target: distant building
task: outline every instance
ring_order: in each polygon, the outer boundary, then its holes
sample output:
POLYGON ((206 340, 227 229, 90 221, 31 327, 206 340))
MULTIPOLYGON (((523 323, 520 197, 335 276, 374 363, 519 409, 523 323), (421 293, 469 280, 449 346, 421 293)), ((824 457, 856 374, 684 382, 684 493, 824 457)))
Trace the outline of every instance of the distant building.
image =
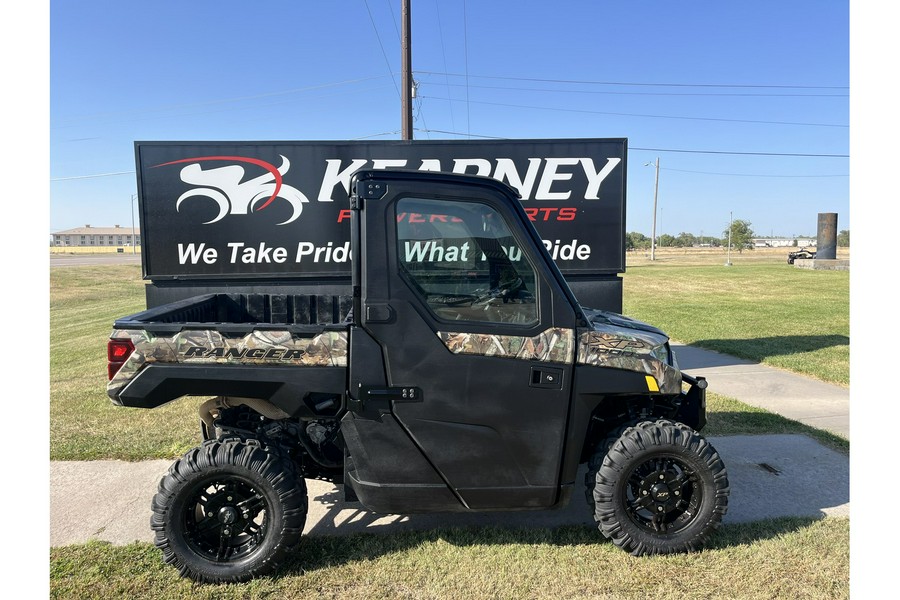
POLYGON ((139 228, 123 227, 117 225, 110 227, 93 227, 89 225, 82 227, 51 233, 51 246, 56 247, 70 247, 77 246, 84 247, 141 246, 140 232, 139 228))
POLYGON ((817 242, 816 238, 802 237, 796 238, 752 238, 752 245, 757 248, 764 248, 768 247, 777 248, 799 246, 797 247, 816 246, 817 242))

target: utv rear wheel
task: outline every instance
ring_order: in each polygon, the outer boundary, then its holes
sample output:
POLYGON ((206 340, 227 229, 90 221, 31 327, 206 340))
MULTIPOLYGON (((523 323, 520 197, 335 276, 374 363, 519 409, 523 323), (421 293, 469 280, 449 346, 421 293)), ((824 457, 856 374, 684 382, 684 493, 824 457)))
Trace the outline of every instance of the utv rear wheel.
POLYGON ((220 583, 244 581, 272 571, 299 542, 306 518, 307 502, 305 481, 297 475, 293 463, 271 448, 266 448, 257 441, 232 438, 223 440, 210 440, 190 451, 172 465, 161 481, 152 503, 151 527, 155 532, 155 545, 163 551, 164 560, 178 569, 181 575, 202 582, 220 583))
POLYGON ((689 426, 665 420, 642 422, 626 430, 607 452, 597 473, 594 488, 595 518, 602 533, 616 545, 634 555, 663 554, 699 550, 719 524, 726 512, 729 486, 725 467, 714 447, 689 426))

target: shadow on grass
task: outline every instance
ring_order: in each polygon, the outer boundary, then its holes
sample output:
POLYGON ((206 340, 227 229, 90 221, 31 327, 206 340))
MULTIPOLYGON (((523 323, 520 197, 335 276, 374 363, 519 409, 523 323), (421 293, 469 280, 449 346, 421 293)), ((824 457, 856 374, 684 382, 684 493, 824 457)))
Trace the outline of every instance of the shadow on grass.
POLYGON ((747 361, 759 361, 776 356, 788 356, 801 353, 812 352, 826 348, 850 345, 849 337, 841 335, 812 335, 810 336, 780 336, 744 339, 707 339, 694 341, 690 346, 676 347, 679 364, 683 369, 697 369, 741 364, 747 361), (716 355, 699 352, 691 352, 691 347, 715 351, 716 355))
MULTIPOLYGON (((353 563, 374 560, 386 555, 404 553, 419 547, 441 542, 463 548, 482 546, 528 546, 529 552, 540 553, 542 548, 576 546, 593 547, 604 546, 612 554, 622 553, 629 560, 659 560, 660 557, 628 557, 608 540, 593 526, 581 525, 555 527, 448 527, 392 533, 357 533, 349 535, 304 536, 298 551, 274 574, 275 578, 287 577, 353 563)), ((705 546, 706 550, 720 550, 782 537, 810 526, 820 519, 791 517, 744 524, 723 525, 715 532, 705 546)))
MULTIPOLYGON (((582 485, 577 485, 567 505, 556 510, 395 515, 385 515, 367 511, 359 503, 345 503, 340 485, 310 492, 311 506, 325 507, 323 513, 314 515, 315 523, 304 537, 299 554, 281 573, 286 574, 326 568, 345 563, 372 560, 386 554, 403 552, 419 546, 440 542, 462 547, 476 546, 521 545, 527 546, 602 545, 601 551, 621 552, 598 531, 584 497, 582 485)), ((732 445, 728 439, 718 439, 719 450, 728 467, 732 490, 731 507, 724 525, 715 532, 706 547, 721 549, 777 537, 804 528, 827 515, 824 507, 839 506, 849 501, 849 491, 838 485, 824 498, 821 490, 809 489, 809 477, 796 475, 812 454, 824 462, 823 448, 787 427, 786 432, 793 435, 744 440, 732 445), (768 497, 773 494, 786 499, 779 503, 764 501, 762 507, 754 499, 768 497), (763 463, 772 465, 778 472, 763 470, 763 463)), ((584 471, 580 469, 576 481, 584 481, 584 471)))

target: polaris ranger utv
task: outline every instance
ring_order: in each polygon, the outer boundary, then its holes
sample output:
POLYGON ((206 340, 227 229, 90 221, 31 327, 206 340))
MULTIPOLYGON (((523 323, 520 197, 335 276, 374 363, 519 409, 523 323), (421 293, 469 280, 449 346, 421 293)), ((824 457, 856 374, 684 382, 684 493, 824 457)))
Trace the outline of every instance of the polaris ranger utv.
POLYGON ((212 397, 199 406, 203 442, 172 464, 152 502, 151 527, 165 560, 187 577, 206 582, 238 582, 270 572, 299 544, 307 513, 306 477, 341 483, 346 499, 379 513, 539 510, 563 507, 576 491, 578 466, 586 463, 585 496, 602 534, 633 555, 692 551, 701 547, 726 513, 729 486, 725 468, 716 450, 698 433, 706 424, 705 380, 681 373, 664 332, 621 315, 580 307, 531 223, 513 188, 492 179, 470 176, 374 169, 354 175, 351 202, 352 292, 346 296, 215 293, 163 305, 116 321, 108 346, 110 399, 120 406, 152 408, 186 395, 212 397))

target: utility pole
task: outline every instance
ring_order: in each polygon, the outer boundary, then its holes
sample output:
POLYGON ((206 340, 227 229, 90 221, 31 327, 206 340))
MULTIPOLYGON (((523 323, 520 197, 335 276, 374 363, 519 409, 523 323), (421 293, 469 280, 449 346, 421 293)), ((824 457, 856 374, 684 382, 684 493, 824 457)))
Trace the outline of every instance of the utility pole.
POLYGON ((131 197, 130 208, 131 206, 132 228, 132 238, 131 242, 132 248, 132 253, 136 255, 136 232, 135 225, 134 206, 134 202, 137 197, 137 194, 132 194, 131 197))
POLYGON ((733 211, 730 211, 730 217, 728 235, 728 239, 727 258, 725 266, 732 266, 732 262, 730 260, 732 241, 733 217, 733 211))
POLYGON ((411 31, 410 0, 401 0, 401 59, 402 79, 401 84, 402 140, 413 140, 412 97, 413 85, 411 63, 411 31))
POLYGON ((651 251, 650 260, 655 261, 656 236, 657 216, 658 193, 659 171, 659 158, 657 157, 655 164, 655 183, 654 194, 653 217, 651 240, 651 251))

